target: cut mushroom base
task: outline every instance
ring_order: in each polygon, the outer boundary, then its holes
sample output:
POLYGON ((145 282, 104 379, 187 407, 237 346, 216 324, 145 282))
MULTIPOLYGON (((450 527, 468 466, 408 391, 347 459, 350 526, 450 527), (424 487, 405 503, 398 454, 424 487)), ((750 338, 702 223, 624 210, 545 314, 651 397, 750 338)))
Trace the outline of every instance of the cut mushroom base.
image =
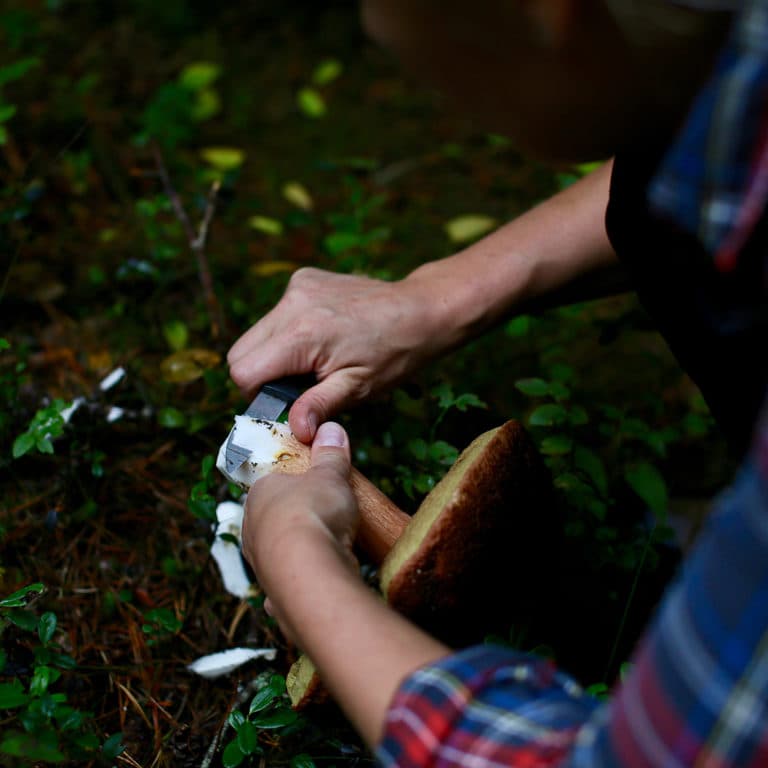
MULTIPOLYGON (((236 444, 251 451, 248 459, 232 472, 226 470, 226 448, 228 440, 220 447, 217 459, 217 468, 230 480, 246 491, 259 479, 274 472, 289 474, 303 474, 311 465, 310 448, 297 440, 287 425, 246 416, 235 416, 235 425, 231 434, 236 444)), ((360 511, 360 519, 355 544, 377 565, 383 560, 410 521, 410 517, 396 506, 392 501, 358 471, 353 468, 350 480, 360 511)))

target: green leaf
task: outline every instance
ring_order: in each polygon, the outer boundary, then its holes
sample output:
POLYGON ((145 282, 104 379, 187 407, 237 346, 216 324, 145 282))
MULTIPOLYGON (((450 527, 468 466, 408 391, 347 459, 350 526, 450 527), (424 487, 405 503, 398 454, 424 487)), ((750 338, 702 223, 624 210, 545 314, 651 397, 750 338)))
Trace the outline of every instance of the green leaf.
POLYGON ((419 461, 423 461, 427 458, 428 452, 428 446, 425 440, 421 438, 414 438, 408 442, 408 448, 412 455, 419 461))
POLYGON ((55 614, 51 612, 45 612, 40 618, 38 625, 38 636, 43 644, 48 644, 52 638, 57 625, 57 618, 55 614))
POLYGON ((227 745, 222 755, 222 762, 225 768, 235 768, 241 764, 245 757, 238 744, 237 738, 227 745))
POLYGON ((567 418, 567 412, 563 406, 556 404, 544 404, 533 410, 529 416, 528 421, 529 425, 534 426, 553 426, 563 424, 567 418))
POLYGON ((582 445, 578 445, 574 452, 574 463, 575 467, 585 473, 589 478, 596 489, 605 497, 608 492, 608 481, 604 463, 602 459, 590 449, 582 445))
POLYGON ((429 447, 429 455, 437 463, 447 466, 451 466, 456 460, 458 456, 458 451, 456 447, 442 440, 435 440, 429 447))
POLYGON ((241 149, 230 147, 209 147, 201 150, 200 155, 206 162, 217 170, 224 172, 235 170, 243 164, 245 158, 245 154, 241 149))
POLYGON ((17 80, 24 76, 28 71, 37 66, 41 61, 37 58, 31 57, 22 59, 7 65, 0 67, 0 87, 9 82, 17 80))
POLYGON ((30 682, 29 691, 32 696, 42 696, 47 690, 49 686, 62 673, 47 666, 36 666, 34 674, 30 682))
POLYGON ((323 240, 323 244, 325 248, 330 254, 334 256, 349 250, 360 247, 363 242, 361 235, 353 232, 334 232, 326 236, 323 240))
POLYGON ((29 700, 29 696, 24 690, 19 680, 15 679, 12 683, 0 683, 0 710, 16 708, 27 704, 29 700))
POLYGON ((528 315, 519 315, 508 322, 504 328, 505 334, 513 338, 519 338, 528 334, 532 323, 532 318, 528 315))
POLYGON ((533 397, 539 397, 546 396, 549 392, 550 388, 548 383, 542 379, 538 378, 526 378, 517 380, 514 384, 515 387, 525 395, 533 397))
POLYGON ((572 406, 568 418, 570 424, 573 426, 581 426, 589 423, 589 416, 586 410, 581 406, 572 406))
POLYGON ((191 114, 192 119, 197 122, 202 122, 209 119, 219 113, 221 109, 221 100, 218 93, 214 90, 210 88, 203 88, 196 93, 194 104, 192 105, 191 114))
POLYGON ((59 763, 65 761, 65 755, 59 750, 56 733, 50 729, 40 729, 32 733, 8 732, 0 745, 0 752, 29 761, 36 762, 59 763))
POLYGON ((322 118, 327 113, 327 109, 325 101, 322 95, 313 88, 307 87, 301 89, 297 95, 297 103, 299 108, 305 115, 314 119, 322 118))
POLYGON ((267 715, 255 718, 251 721, 253 725, 260 729, 274 729, 284 727, 293 723, 298 719, 298 714, 291 709, 285 708, 271 715, 267 715))
POLYGON ((207 87, 214 83, 221 73, 221 67, 215 63, 201 61, 203 62, 195 62, 185 67, 179 75, 179 82, 181 86, 189 90, 196 91, 207 87))
POLYGON ((326 85, 336 79, 342 73, 343 68, 340 62, 335 59, 325 59, 315 69, 312 75, 312 81, 315 85, 320 86, 326 85))
POLYGON ((12 455, 14 459, 19 458, 31 450, 35 445, 35 437, 31 432, 26 432, 17 437, 12 446, 12 455))
POLYGON ((489 406, 476 395, 472 393, 463 393, 457 397, 453 403, 453 406, 463 413, 470 407, 473 407, 481 409, 485 409, 489 406))
POLYGON ((657 516, 664 516, 667 510, 668 500, 667 486, 663 477, 657 468, 648 462, 640 462, 625 468, 624 476, 629 485, 657 516))
POLYGON ((186 418, 185 414, 176 408, 170 407, 164 407, 158 413, 158 422, 161 426, 169 428, 180 428, 186 426, 186 418))
POLYGON ((260 215, 256 215, 249 218, 248 223, 251 228, 269 235, 278 236, 283 233, 283 224, 278 220, 260 215))
POLYGON ((6 617, 9 620, 15 625, 26 631, 32 632, 36 631, 38 620, 36 614, 31 611, 24 609, 12 609, 7 612, 6 617))
POLYGON ((171 320, 163 325, 162 331, 165 339, 171 349, 175 352, 185 348, 187 345, 189 337, 189 333, 187 325, 183 321, 177 320, 171 320))
POLYGON ((494 229, 497 223, 495 219, 489 216, 480 214, 469 214, 457 217, 445 223, 445 230, 451 242, 458 244, 474 240, 494 229))
POLYGON ((573 445, 573 439, 564 435, 556 435, 545 438, 541 443, 540 449, 543 454, 553 456, 565 455, 571 452, 573 445))
POLYGON ((240 749, 245 755, 249 755, 255 752, 258 747, 258 734, 256 729, 250 721, 245 720, 237 732, 237 742, 240 749))
POLYGON ((0 337, 0 350, 7 350, 11 348, 11 346, 7 339, 0 337))
POLYGON ((292 757, 290 763, 290 768, 316 768, 315 764, 311 756, 305 753, 301 753, 292 757))
POLYGON ((0 609, 5 608, 16 608, 25 606, 32 599, 37 597, 45 591, 45 586, 41 583, 34 583, 26 586, 13 593, 0 601, 0 609))
POLYGON ((102 752, 107 760, 112 761, 125 751, 125 747, 122 743, 123 734, 121 732, 117 732, 105 740, 102 746, 102 752))
POLYGON ((228 720, 229 724, 237 731, 242 725, 246 720, 245 716, 239 710, 235 710, 229 714, 228 720))
POLYGON ((282 189, 283 197, 289 202, 300 209, 306 211, 311 211, 314 206, 314 202, 308 190, 300 182, 292 181, 285 184, 282 189))
POLYGON ((251 702, 249 709, 249 716, 265 709, 273 703, 279 696, 271 686, 267 685, 255 694, 251 702))
POLYGON ((0 123, 6 122, 10 119, 15 115, 17 111, 17 107, 14 105, 7 104, 9 105, 0 105, 0 123))
POLYGON ((215 464, 215 458, 211 453, 203 458, 201 465, 201 475, 203 479, 208 479, 215 464))

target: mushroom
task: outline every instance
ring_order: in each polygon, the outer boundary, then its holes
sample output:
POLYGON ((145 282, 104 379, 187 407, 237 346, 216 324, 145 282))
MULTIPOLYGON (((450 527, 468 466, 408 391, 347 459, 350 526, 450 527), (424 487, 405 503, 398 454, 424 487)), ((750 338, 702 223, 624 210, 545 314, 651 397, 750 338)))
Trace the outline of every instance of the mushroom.
MULTIPOLYGON (((246 416, 236 416, 234 431, 238 444, 251 449, 250 457, 232 472, 227 472, 225 459, 226 442, 220 447, 217 459, 217 468, 230 480, 246 491, 259 478, 275 471, 290 474, 303 474, 311 464, 310 448, 297 440, 287 425, 246 416)), ((357 470, 352 468, 351 483, 360 511, 360 521, 356 539, 357 546, 377 564, 381 563, 411 519, 409 515, 401 510, 384 494, 357 470)))
MULTIPOLYGON (((503 629, 510 616, 525 612, 525 583, 535 571, 540 546, 543 552, 547 525, 551 525, 551 516, 538 513, 551 503, 551 487, 547 472, 528 434, 519 422, 512 420, 475 438, 411 517, 398 508, 355 469, 351 483, 360 504, 361 520, 356 543, 379 568, 380 587, 389 605, 449 644, 461 645, 484 630, 503 629)), ((252 473, 277 470, 299 473, 309 466, 309 451, 281 425, 274 425, 278 443, 241 467, 239 482, 246 488, 257 478, 252 473)), ((302 655, 289 672, 287 686, 293 706, 298 709, 318 700, 319 680, 310 659, 302 655)))

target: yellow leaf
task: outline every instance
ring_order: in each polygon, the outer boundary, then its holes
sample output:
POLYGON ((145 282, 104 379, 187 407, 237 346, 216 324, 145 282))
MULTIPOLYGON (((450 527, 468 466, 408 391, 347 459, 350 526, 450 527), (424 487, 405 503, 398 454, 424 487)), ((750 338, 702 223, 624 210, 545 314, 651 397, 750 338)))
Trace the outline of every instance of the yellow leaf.
POLYGON ((302 112, 309 117, 314 118, 321 118, 326 114, 327 110, 326 104, 322 95, 316 89, 307 87, 300 90, 297 95, 297 103, 302 112))
POLYGON ((307 189, 299 182, 292 181, 285 184, 282 189, 282 193, 284 198, 297 207, 305 211, 312 211, 314 204, 313 200, 307 189))
POLYGON ((479 214, 469 214, 457 217, 453 219, 445 224, 445 230, 450 240, 455 243, 461 243, 473 240, 487 233, 496 227, 496 220, 490 216, 479 214))
POLYGON ((269 277, 276 274, 293 272, 297 269, 298 265, 289 261, 285 261, 275 260, 256 263, 249 268, 249 272, 253 275, 259 277, 269 277))
POLYGON ((255 215, 250 218, 248 222, 251 228, 255 229, 269 235, 277 236, 282 234, 283 230, 283 225, 279 220, 259 215, 255 215))
POLYGON ((201 377, 205 371, 214 367, 220 363, 221 357, 216 351, 199 348, 191 348, 176 352, 165 358, 162 362, 160 368, 162 379, 170 383, 188 383, 201 377))
POLYGON ((238 168, 243 162, 245 158, 244 152, 240 149, 229 147, 209 147, 201 150, 200 154, 206 162, 218 170, 226 172, 238 168))

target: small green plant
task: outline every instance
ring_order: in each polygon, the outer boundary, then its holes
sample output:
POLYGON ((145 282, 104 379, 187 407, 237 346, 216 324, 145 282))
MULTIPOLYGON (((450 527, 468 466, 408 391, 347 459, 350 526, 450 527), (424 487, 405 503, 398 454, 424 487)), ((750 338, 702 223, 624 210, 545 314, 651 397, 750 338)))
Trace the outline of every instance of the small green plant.
POLYGON ((8 132, 5 124, 17 113, 17 106, 9 102, 5 97, 2 90, 5 85, 11 82, 21 79, 27 72, 35 67, 39 64, 39 59, 31 57, 29 58, 21 59, 9 64, 0 67, 0 145, 5 145, 8 141, 8 132))
POLYGON ((142 630, 149 638, 147 642, 148 645, 155 645, 176 634, 180 631, 183 625, 183 621, 171 610, 167 608, 154 608, 146 611, 143 616, 145 622, 142 626, 142 630))
POLYGON ((42 453, 52 454, 54 450, 52 441, 63 434, 66 423, 62 413, 70 404, 61 399, 55 399, 51 404, 37 411, 26 431, 17 437, 12 446, 12 454, 14 458, 19 458, 34 449, 42 453))
POLYGON ((120 733, 116 733, 101 744, 95 731, 92 713, 80 710, 67 703, 67 694, 54 688, 64 672, 76 669, 76 662, 54 641, 57 625, 56 613, 48 611, 38 617, 28 606, 46 591, 42 583, 33 583, 0 600, 0 637, 11 631, 27 635, 10 647, 17 648, 23 644, 32 654, 32 664, 18 662, 12 653, 0 650, 0 673, 11 682, 0 682, 0 708, 12 716, 4 717, 0 738, 0 752, 4 757, 3 765, 11 766, 61 762, 66 760, 82 762, 101 758, 110 764, 123 750, 120 733))
POLYGON ((211 521, 216 521, 216 499, 213 492, 218 483, 218 479, 213 471, 215 464, 215 459, 213 455, 208 455, 202 460, 201 469, 201 480, 192 487, 188 501, 188 508, 193 515, 198 518, 211 521))
POLYGON ((487 408, 486 404, 473 393, 463 393, 456 395, 448 383, 443 382, 434 387, 429 394, 431 401, 437 405, 437 414, 429 431, 429 438, 411 437, 407 442, 407 450, 413 460, 406 465, 396 465, 397 477, 402 488, 410 498, 428 493, 456 460, 459 452, 457 448, 446 441, 436 437, 438 428, 452 408, 464 413, 470 408, 487 408))
POLYGON ((323 248, 335 261, 335 266, 340 269, 360 268, 366 265, 365 255, 372 249, 389 238, 391 229, 385 226, 371 226, 370 219, 386 203, 386 196, 379 194, 367 197, 362 184, 351 175, 344 180, 349 194, 345 210, 329 214, 327 220, 331 230, 323 239, 323 248))
MULTIPOLYGON (((288 704, 284 677, 280 675, 272 675, 263 687, 258 690, 250 702, 247 715, 238 710, 232 711, 227 722, 235 730, 235 736, 226 746, 222 755, 222 761, 225 768, 235 768, 248 758, 264 754, 264 750, 260 742, 260 733, 264 731, 281 731, 292 726, 296 727, 302 723, 300 717, 288 704)), ((295 761, 300 757, 305 761, 300 764, 307 767, 313 763, 307 755, 294 757, 295 761)))

